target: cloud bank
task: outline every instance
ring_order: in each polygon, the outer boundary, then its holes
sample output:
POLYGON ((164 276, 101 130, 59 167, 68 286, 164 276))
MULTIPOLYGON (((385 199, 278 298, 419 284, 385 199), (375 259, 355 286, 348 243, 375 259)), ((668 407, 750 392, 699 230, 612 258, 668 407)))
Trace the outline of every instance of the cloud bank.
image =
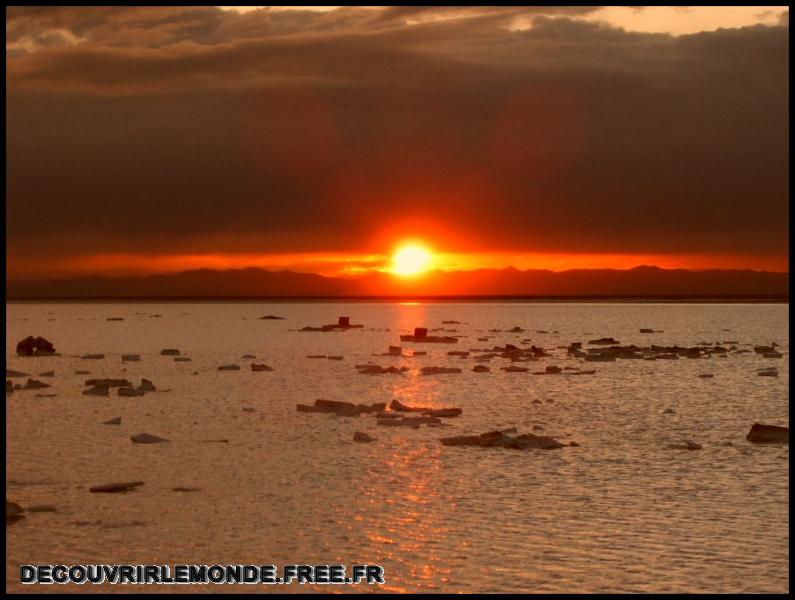
POLYGON ((7 12, 7 235, 9 256, 41 257, 113 252, 222 252, 379 251, 397 235, 419 235, 451 250, 610 253, 689 253, 786 255, 788 246, 788 12, 781 12, 779 26, 760 25, 677 36, 626 31, 592 19, 596 7, 339 9, 327 12, 254 10, 243 14, 211 7, 9 8, 7 12))

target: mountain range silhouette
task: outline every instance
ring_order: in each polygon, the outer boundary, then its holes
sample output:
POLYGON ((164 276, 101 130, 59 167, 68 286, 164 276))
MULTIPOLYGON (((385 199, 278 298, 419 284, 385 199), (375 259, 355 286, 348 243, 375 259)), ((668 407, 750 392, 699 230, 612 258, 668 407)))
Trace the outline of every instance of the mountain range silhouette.
POLYGON ((387 273, 375 272, 359 276, 333 277, 284 270, 272 271, 259 268, 224 270, 198 269, 174 273, 129 277, 89 276, 7 281, 6 299, 28 299, 239 298, 333 298, 356 297, 616 297, 724 297, 789 299, 789 273, 745 270, 703 270, 665 269, 645 265, 626 270, 604 269, 581 269, 556 272, 546 270, 484 269, 471 271, 431 272, 415 278, 400 278, 387 273))

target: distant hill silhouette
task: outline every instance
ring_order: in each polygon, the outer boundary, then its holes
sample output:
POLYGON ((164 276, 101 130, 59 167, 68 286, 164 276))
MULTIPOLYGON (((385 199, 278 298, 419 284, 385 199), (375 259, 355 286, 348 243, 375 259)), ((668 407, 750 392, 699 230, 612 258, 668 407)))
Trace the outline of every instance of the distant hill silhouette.
POLYGON ((416 279, 402 279, 381 272, 355 277, 329 277, 313 274, 250 268, 231 270, 198 269, 172 274, 159 274, 136 277, 111 277, 95 276, 6 282, 6 299, 44 299, 203 298, 311 297, 414 296, 488 296, 703 297, 789 297, 788 272, 769 272, 745 270, 710 270, 696 271, 640 266, 629 270, 599 269, 584 269, 556 272, 544 270, 486 269, 473 271, 435 272, 416 279))

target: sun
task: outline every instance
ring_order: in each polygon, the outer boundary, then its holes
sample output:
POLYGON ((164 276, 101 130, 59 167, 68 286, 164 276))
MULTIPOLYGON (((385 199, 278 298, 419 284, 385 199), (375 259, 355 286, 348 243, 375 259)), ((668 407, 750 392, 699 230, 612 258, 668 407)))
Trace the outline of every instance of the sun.
POLYGON ((425 248, 416 244, 405 244, 397 249, 392 257, 392 263, 391 272, 396 275, 405 276, 411 276, 419 274, 426 271, 431 263, 432 257, 431 253, 425 248))

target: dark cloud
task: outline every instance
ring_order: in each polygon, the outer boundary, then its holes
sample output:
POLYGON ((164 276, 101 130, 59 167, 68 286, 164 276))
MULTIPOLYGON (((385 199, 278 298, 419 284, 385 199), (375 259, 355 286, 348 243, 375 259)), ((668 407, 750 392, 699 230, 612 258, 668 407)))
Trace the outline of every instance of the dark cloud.
POLYGON ((750 27, 684 36, 634 33, 565 16, 554 10, 401 7, 380 11, 353 7, 326 12, 257 10, 242 15, 213 8, 11 8, 7 16, 7 229, 9 253, 152 251, 237 250, 250 252, 363 249, 382 232, 409 222, 431 239, 436 231, 463 247, 565 252, 631 252, 786 253, 788 240, 788 27, 750 27), (533 27, 518 32, 508 28, 517 16, 533 17, 533 27))

